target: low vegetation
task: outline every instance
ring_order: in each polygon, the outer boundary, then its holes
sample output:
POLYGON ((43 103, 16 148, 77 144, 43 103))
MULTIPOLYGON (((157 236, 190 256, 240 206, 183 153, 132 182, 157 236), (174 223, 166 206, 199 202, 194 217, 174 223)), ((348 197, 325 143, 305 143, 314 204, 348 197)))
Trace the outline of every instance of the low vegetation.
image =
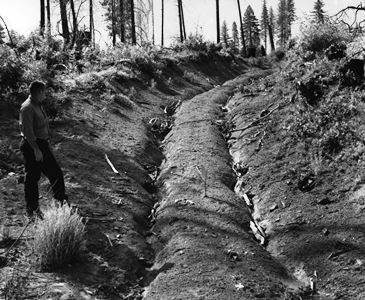
POLYGON ((64 266, 82 257, 83 252, 85 247, 84 242, 85 226, 83 223, 83 219, 68 205, 59 206, 53 205, 46 210, 44 214, 44 220, 38 220, 35 225, 34 248, 35 253, 39 256, 39 263, 42 269, 53 269, 64 266))
POLYGON ((306 159, 305 167, 309 168, 314 173, 318 173, 319 169, 326 168, 325 164, 329 165, 342 160, 346 157, 350 161, 361 159, 363 155, 362 145, 364 140, 364 100, 363 93, 364 85, 361 79, 357 78, 356 71, 349 67, 349 61, 353 58, 354 40, 342 26, 327 22, 322 25, 312 24, 304 27, 302 39, 297 42, 296 46, 288 52, 282 68, 282 86, 290 86, 290 92, 296 91, 296 95, 291 94, 293 103, 290 107, 291 112, 284 123, 285 134, 288 139, 306 159), (336 58, 328 57, 329 49, 336 49, 342 52, 336 58), (351 46, 346 51, 345 43, 351 46))

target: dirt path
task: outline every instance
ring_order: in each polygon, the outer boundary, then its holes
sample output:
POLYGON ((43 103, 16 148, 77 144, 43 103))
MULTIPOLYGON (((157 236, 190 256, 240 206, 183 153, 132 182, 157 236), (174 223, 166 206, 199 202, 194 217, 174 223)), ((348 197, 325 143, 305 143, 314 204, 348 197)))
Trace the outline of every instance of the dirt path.
POLYGON ((223 120, 222 108, 238 86, 247 84, 255 78, 270 74, 261 70, 250 70, 250 72, 183 103, 176 114, 174 127, 163 143, 165 160, 161 168, 161 173, 158 180, 160 184, 160 200, 154 212, 155 224, 152 229, 151 242, 157 254, 154 265, 150 270, 151 283, 146 289, 143 299, 280 299, 289 294, 289 287, 295 287, 296 283, 283 266, 271 257, 267 251, 254 239, 250 229, 250 213, 245 202, 234 193, 235 179, 233 175, 231 158, 228 152, 224 136, 218 126, 223 120))

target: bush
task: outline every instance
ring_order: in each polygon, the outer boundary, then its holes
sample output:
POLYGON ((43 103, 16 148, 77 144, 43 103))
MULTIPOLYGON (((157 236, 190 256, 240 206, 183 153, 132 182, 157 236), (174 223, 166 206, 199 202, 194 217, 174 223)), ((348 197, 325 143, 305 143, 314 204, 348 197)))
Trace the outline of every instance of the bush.
POLYGON ((360 97, 355 94, 350 94, 348 92, 336 92, 329 95, 315 107, 297 105, 296 109, 290 119, 288 129, 290 135, 296 143, 305 143, 307 149, 316 146, 326 154, 337 154, 345 146, 351 144, 356 140, 357 134, 358 121, 356 117, 359 113, 358 105, 360 97))
POLYGON ((348 42, 352 39, 346 28, 338 24, 334 23, 327 19, 324 23, 308 23, 301 26, 301 30, 302 34, 299 43, 300 48, 305 51, 315 52, 321 52, 325 50, 334 44, 337 45, 348 42))
POLYGON ((40 265, 42 269, 52 269, 63 266, 74 261, 81 256, 85 247, 85 241, 84 237, 85 231, 85 227, 80 216, 72 208, 67 205, 59 206, 54 205, 44 212, 44 220, 38 220, 35 225, 34 248, 36 254, 39 255, 40 265))

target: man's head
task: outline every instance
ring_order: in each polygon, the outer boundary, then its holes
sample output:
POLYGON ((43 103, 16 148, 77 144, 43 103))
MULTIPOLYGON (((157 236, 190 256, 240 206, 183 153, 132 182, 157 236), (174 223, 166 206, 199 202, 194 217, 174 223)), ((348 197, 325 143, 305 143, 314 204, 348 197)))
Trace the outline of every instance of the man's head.
POLYGON ((45 97, 46 86, 45 83, 44 83, 40 81, 33 81, 29 86, 29 91, 32 101, 36 102, 37 103, 42 103, 45 97))

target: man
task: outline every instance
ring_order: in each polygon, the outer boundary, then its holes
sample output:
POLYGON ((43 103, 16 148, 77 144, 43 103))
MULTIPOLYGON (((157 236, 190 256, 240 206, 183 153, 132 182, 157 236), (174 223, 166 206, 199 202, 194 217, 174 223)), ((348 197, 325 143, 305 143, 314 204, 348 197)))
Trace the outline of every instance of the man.
POLYGON ((39 207, 39 199, 38 182, 40 178, 41 172, 49 179, 54 197, 56 199, 62 203, 68 200, 65 192, 65 188, 63 174, 50 148, 48 141, 50 136, 48 119, 42 107, 42 104, 45 98, 46 87, 44 83, 39 81, 33 81, 29 87, 29 98, 21 105, 19 121, 22 138, 21 146, 20 148, 23 154, 25 162, 25 198, 27 215, 31 218, 35 216, 43 219, 43 215, 39 207))

